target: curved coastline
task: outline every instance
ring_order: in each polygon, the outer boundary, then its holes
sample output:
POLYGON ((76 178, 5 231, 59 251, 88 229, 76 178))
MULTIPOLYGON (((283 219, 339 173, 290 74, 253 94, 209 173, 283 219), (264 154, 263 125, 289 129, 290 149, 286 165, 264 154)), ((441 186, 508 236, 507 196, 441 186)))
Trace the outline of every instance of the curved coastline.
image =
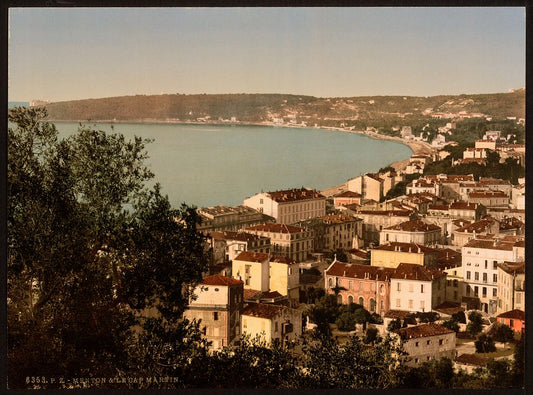
MULTIPOLYGON (((236 122, 232 123, 214 122, 196 122, 198 121, 183 122, 154 120, 103 120, 62 120, 46 119, 45 122, 59 122, 89 124, 107 123, 128 124, 165 124, 198 125, 229 126, 233 125, 238 126, 264 126, 298 129, 313 129, 334 131, 362 135, 377 140, 386 140, 400 143, 407 146, 412 151, 412 155, 419 155, 430 154, 434 152, 434 148, 425 142, 405 140, 399 137, 385 135, 372 131, 355 130, 337 127, 319 127, 296 125, 277 124, 269 122, 256 123, 252 122, 236 122)), ((347 190, 347 181, 345 183, 327 188, 320 191, 324 196, 329 197, 347 190)), ((403 170, 409 164, 409 158, 389 163, 383 167, 392 167, 397 171, 403 170)))

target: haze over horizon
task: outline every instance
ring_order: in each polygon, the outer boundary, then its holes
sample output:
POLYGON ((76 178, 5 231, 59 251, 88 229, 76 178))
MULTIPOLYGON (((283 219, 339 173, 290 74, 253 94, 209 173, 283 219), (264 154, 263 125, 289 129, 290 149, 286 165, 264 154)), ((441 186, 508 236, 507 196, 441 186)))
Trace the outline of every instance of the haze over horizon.
POLYGON ((348 8, 9 8, 8 87, 9 102, 35 100, 62 101, 134 95, 184 94, 272 93, 330 97, 378 96, 425 96, 508 92, 525 86, 525 7, 362 8, 348 8))

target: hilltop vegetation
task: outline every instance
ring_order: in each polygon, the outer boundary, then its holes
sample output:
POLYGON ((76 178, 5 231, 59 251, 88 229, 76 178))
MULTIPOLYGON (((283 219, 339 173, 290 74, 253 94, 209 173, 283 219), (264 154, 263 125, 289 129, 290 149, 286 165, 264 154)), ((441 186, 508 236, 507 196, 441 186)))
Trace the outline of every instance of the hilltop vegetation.
POLYGON ((281 119, 289 119, 298 124, 304 122, 310 126, 338 126, 342 124, 358 128, 368 126, 389 127, 393 124, 411 125, 430 118, 429 114, 437 112, 457 112, 479 113, 496 118, 503 119, 510 117, 525 118, 525 91, 521 89, 510 93, 422 97, 396 96, 372 96, 341 98, 319 98, 310 96, 277 94, 200 94, 188 95, 182 94, 142 95, 80 100, 51 103, 46 106, 50 120, 81 121, 115 120, 120 121, 195 121, 199 120, 214 121, 229 121, 233 119, 242 122, 270 122, 281 119))

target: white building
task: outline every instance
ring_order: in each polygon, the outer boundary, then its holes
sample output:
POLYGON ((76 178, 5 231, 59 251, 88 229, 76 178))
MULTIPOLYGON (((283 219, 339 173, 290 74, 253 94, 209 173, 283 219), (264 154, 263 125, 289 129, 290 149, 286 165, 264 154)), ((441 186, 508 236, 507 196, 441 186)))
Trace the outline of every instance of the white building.
POLYGON ((425 245, 434 245, 441 242, 441 228, 437 225, 425 223, 423 220, 411 220, 385 228, 380 233, 380 245, 390 242, 415 243, 425 245))
POLYGON ((244 205, 252 208, 262 213, 275 218, 278 223, 290 224, 306 219, 324 216, 326 213, 325 206, 326 198, 315 190, 304 188, 294 189, 271 192, 259 193, 244 200, 244 205))
POLYGON ((435 307, 445 301, 446 295, 446 273, 439 270, 432 270, 420 265, 401 263, 391 276, 390 307, 393 309, 414 312, 425 312, 430 311, 435 307))
POLYGON ((468 297, 475 297, 479 298, 482 310, 490 315, 495 316, 497 312, 498 294, 498 264, 505 262, 517 262, 524 259, 524 241, 515 241, 521 239, 517 236, 512 236, 508 238, 494 238, 476 239, 470 240, 467 244, 462 247, 462 264, 464 277, 465 289, 463 294, 468 297))

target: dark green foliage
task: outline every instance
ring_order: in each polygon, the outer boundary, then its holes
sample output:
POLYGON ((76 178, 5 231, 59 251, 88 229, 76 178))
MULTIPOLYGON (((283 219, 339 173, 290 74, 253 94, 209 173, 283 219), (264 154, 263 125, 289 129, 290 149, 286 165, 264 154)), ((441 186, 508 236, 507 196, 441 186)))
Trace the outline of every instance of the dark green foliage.
POLYGON ((464 312, 463 311, 459 311, 459 312, 452 314, 451 318, 459 323, 467 324, 466 323, 466 316, 464 312))
POLYGON ((420 366, 412 368, 407 371, 403 385, 404 388, 413 388, 436 389, 451 388, 453 384, 454 373, 453 362, 448 358, 443 358, 422 363, 420 366))
POLYGON ((460 328, 458 323, 454 318, 447 320, 442 323, 442 326, 451 330, 458 332, 460 328))
POLYGON ((400 319, 398 317, 390 322, 387 328, 388 331, 391 332, 402 328, 402 323, 400 319))
POLYGON ((489 334, 493 337, 494 340, 500 342, 504 343, 511 342, 514 338, 514 333, 512 329, 506 325, 501 323, 495 323, 492 327, 489 334))
POLYGON ((347 311, 346 311, 339 315, 339 317, 334 321, 340 331, 352 331, 355 329, 356 319, 355 314, 347 311))
POLYGON ((467 325, 466 330, 470 335, 477 335, 482 329, 482 321, 483 323, 482 317, 480 313, 475 311, 471 311, 468 316, 469 322, 467 325))
POLYGON ((525 357, 525 351, 524 346, 525 340, 525 336, 522 334, 519 340, 515 346, 513 354, 513 359, 511 375, 511 382, 514 387, 521 388, 524 386, 525 357))
POLYGON ((8 345, 9 384, 11 388, 25 387, 25 376, 104 377, 130 373, 139 375, 139 360, 153 361, 157 354, 134 340, 133 327, 141 329, 141 336, 166 336, 168 342, 176 341, 175 326, 189 299, 182 285, 198 281, 207 264, 201 235, 196 232, 196 211, 183 206, 180 210, 173 210, 157 186, 150 190, 143 184, 153 176, 143 163, 146 158, 145 140, 125 141, 124 137, 80 127, 79 132, 66 140, 58 140, 54 125, 39 122, 46 114, 45 110, 16 108, 9 113, 10 127, 8 131, 8 345), (163 320, 141 322, 138 315, 143 309, 157 307, 163 320))
POLYGON ((440 318, 440 315, 436 312, 416 312, 413 316, 417 319, 418 319, 420 323, 430 323, 435 321, 440 318))
POLYGON ((397 183, 387 193, 381 200, 383 201, 391 199, 396 197, 401 196, 406 194, 406 190, 407 184, 408 184, 415 179, 421 178, 421 174, 410 174, 405 176, 405 180, 397 183))
POLYGON ((475 342, 474 342, 477 354, 478 353, 488 353, 496 351, 495 343, 494 342, 493 338, 485 334, 481 334, 475 342))
POLYGON ((366 332, 363 341, 366 344, 372 343, 373 344, 377 341, 379 340, 379 332, 377 328, 372 326, 366 330, 366 332))

